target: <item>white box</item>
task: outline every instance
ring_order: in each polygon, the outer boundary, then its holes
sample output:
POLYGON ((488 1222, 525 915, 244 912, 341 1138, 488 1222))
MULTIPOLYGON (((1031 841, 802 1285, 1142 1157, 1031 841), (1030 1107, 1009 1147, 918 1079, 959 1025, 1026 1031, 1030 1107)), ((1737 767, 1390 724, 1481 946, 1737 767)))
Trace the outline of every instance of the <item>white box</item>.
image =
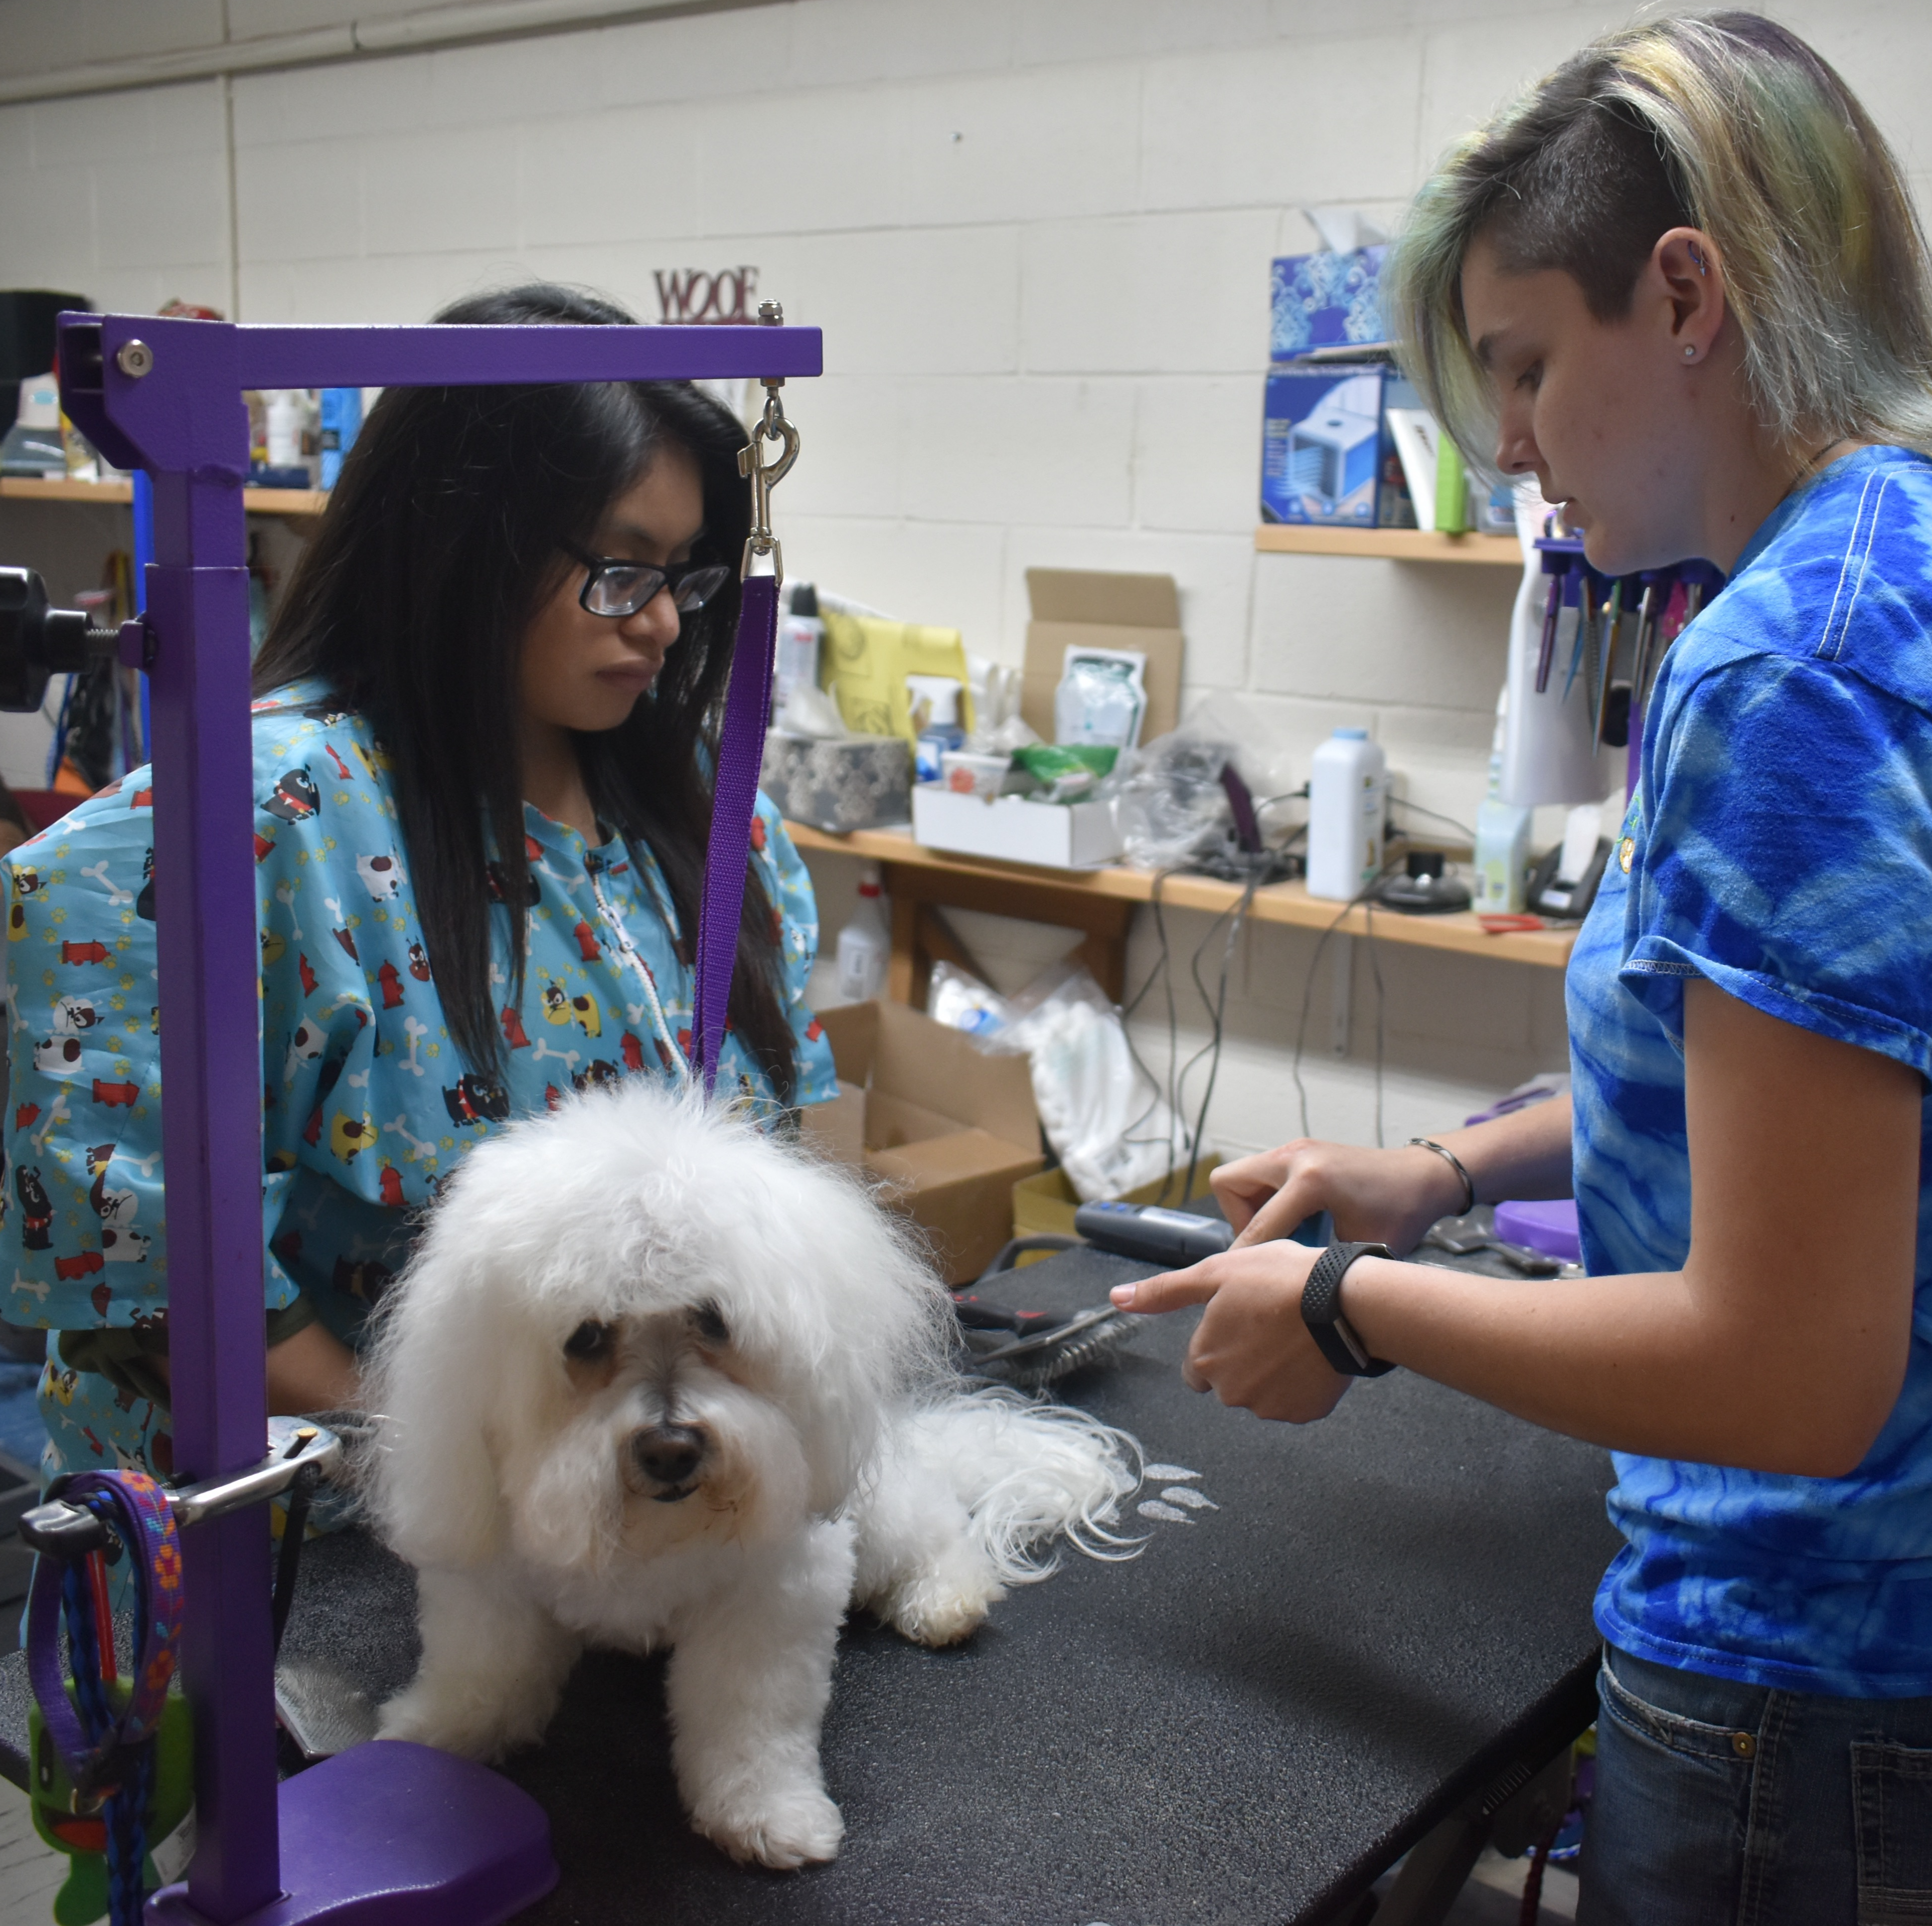
POLYGON ((1124 847, 1111 804, 1104 801, 1054 804, 1010 795, 989 802, 974 794, 951 792, 941 784, 915 785, 912 792, 914 838, 923 846, 948 852, 1057 867, 1085 867, 1114 861, 1124 847))

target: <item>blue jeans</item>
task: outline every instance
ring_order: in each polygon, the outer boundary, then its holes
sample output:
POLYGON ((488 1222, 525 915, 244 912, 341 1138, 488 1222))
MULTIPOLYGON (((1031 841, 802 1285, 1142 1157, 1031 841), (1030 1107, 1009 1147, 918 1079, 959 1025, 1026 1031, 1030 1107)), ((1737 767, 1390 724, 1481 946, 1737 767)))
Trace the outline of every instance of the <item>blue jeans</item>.
POLYGON ((1607 1648, 1600 1675, 1597 1782, 1582 1856, 1580 1926, 1932 1926, 1932 1698, 1884 1700, 1837 1699, 1756 1687, 1666 1667, 1607 1648))

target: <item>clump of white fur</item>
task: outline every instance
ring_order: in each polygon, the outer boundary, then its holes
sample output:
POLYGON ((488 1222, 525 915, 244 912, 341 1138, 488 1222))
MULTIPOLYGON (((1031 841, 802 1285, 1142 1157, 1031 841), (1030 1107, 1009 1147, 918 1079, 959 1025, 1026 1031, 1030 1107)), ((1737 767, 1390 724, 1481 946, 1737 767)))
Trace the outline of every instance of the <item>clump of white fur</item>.
POLYGON ((366 1383, 381 1426, 369 1473, 374 1510, 386 1541, 417 1566, 424 1660, 415 1682, 384 1709, 382 1732, 483 1757, 538 1737, 583 1645, 674 1648, 667 1679, 678 1785, 696 1827, 736 1857, 787 1868, 832 1857, 843 1832, 817 1758, 837 1628, 850 1603, 868 1606, 911 1639, 938 1646, 970 1634, 1008 1586, 1047 1577, 1058 1538, 1102 1557, 1130 1549, 1109 1528, 1138 1481, 1138 1447, 1081 1413, 960 1381, 945 1361, 950 1306, 915 1238, 851 1176, 721 1110, 636 1080, 499 1134, 464 1160, 380 1313, 366 1383), (650 1448, 663 1439, 701 1454, 688 1478, 650 1448))

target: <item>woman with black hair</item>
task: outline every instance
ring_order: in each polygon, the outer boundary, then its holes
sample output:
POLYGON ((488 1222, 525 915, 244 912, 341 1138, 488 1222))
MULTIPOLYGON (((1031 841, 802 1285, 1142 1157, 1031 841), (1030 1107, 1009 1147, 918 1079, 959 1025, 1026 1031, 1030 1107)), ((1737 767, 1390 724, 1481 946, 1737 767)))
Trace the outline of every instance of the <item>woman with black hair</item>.
MULTIPOLYGON (((689 1075, 692 967, 718 711, 730 669, 748 507, 736 460, 746 434, 729 412, 686 383, 390 390, 373 409, 256 665, 255 737, 269 1408, 296 1413, 353 1400, 356 1339, 364 1316, 409 1253, 411 1221, 471 1145, 500 1124, 625 1074, 689 1075)), ((58 1331, 40 1400, 56 1455, 70 1469, 118 1459, 166 1473, 171 1465, 150 791, 145 769, 100 793, 11 860, 14 1056, 4 1315, 58 1331)), ((830 1053, 802 998, 818 933, 809 881, 772 808, 760 801, 720 1072, 725 1088, 776 1114, 832 1094, 830 1053)), ((628 324, 622 310, 582 294, 540 285, 463 301, 437 318, 469 325, 628 324)))

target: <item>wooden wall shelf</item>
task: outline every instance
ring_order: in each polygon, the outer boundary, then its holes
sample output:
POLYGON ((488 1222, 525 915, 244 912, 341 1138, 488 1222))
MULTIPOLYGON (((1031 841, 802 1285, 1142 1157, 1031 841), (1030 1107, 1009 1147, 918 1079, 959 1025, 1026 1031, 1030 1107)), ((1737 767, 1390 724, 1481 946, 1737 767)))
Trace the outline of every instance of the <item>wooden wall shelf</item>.
MULTIPOLYGON (((914 843, 908 830, 880 830, 834 834, 790 822, 787 826, 798 848, 848 855, 878 862, 886 871, 888 894, 1082 928, 1091 939, 1124 943, 1126 921, 1133 906, 1153 900, 1154 873, 1121 867, 1077 870, 1003 864, 931 850, 914 843), (895 891, 892 871, 903 873, 904 886, 895 891)), ((1473 912, 1422 917, 1382 911, 1372 916, 1372 934, 1378 940, 1562 970, 1575 938, 1570 930, 1556 928, 1492 936, 1484 933, 1473 912)), ((1370 915, 1360 906, 1342 913, 1336 903, 1310 897, 1304 884, 1296 880, 1256 890, 1248 914, 1253 921, 1360 936, 1370 932, 1370 915)), ((1234 908, 1242 893, 1238 885, 1203 876, 1175 874, 1167 876, 1160 891, 1162 906, 1218 914, 1234 908)))
MULTIPOLYGON (((127 481, 93 482, 0 478, 0 499, 85 503, 96 505, 124 505, 132 502, 132 483, 127 481)), ((320 516, 329 499, 326 491, 248 487, 243 490, 244 509, 248 513, 297 517, 320 516)))
POLYGON ((1520 547, 1514 536, 1474 534, 1454 535, 1410 529, 1371 529, 1295 524, 1263 524, 1256 530, 1255 547, 1259 552, 1310 553, 1442 563, 1477 564, 1522 569, 1522 560, 1520 547))

